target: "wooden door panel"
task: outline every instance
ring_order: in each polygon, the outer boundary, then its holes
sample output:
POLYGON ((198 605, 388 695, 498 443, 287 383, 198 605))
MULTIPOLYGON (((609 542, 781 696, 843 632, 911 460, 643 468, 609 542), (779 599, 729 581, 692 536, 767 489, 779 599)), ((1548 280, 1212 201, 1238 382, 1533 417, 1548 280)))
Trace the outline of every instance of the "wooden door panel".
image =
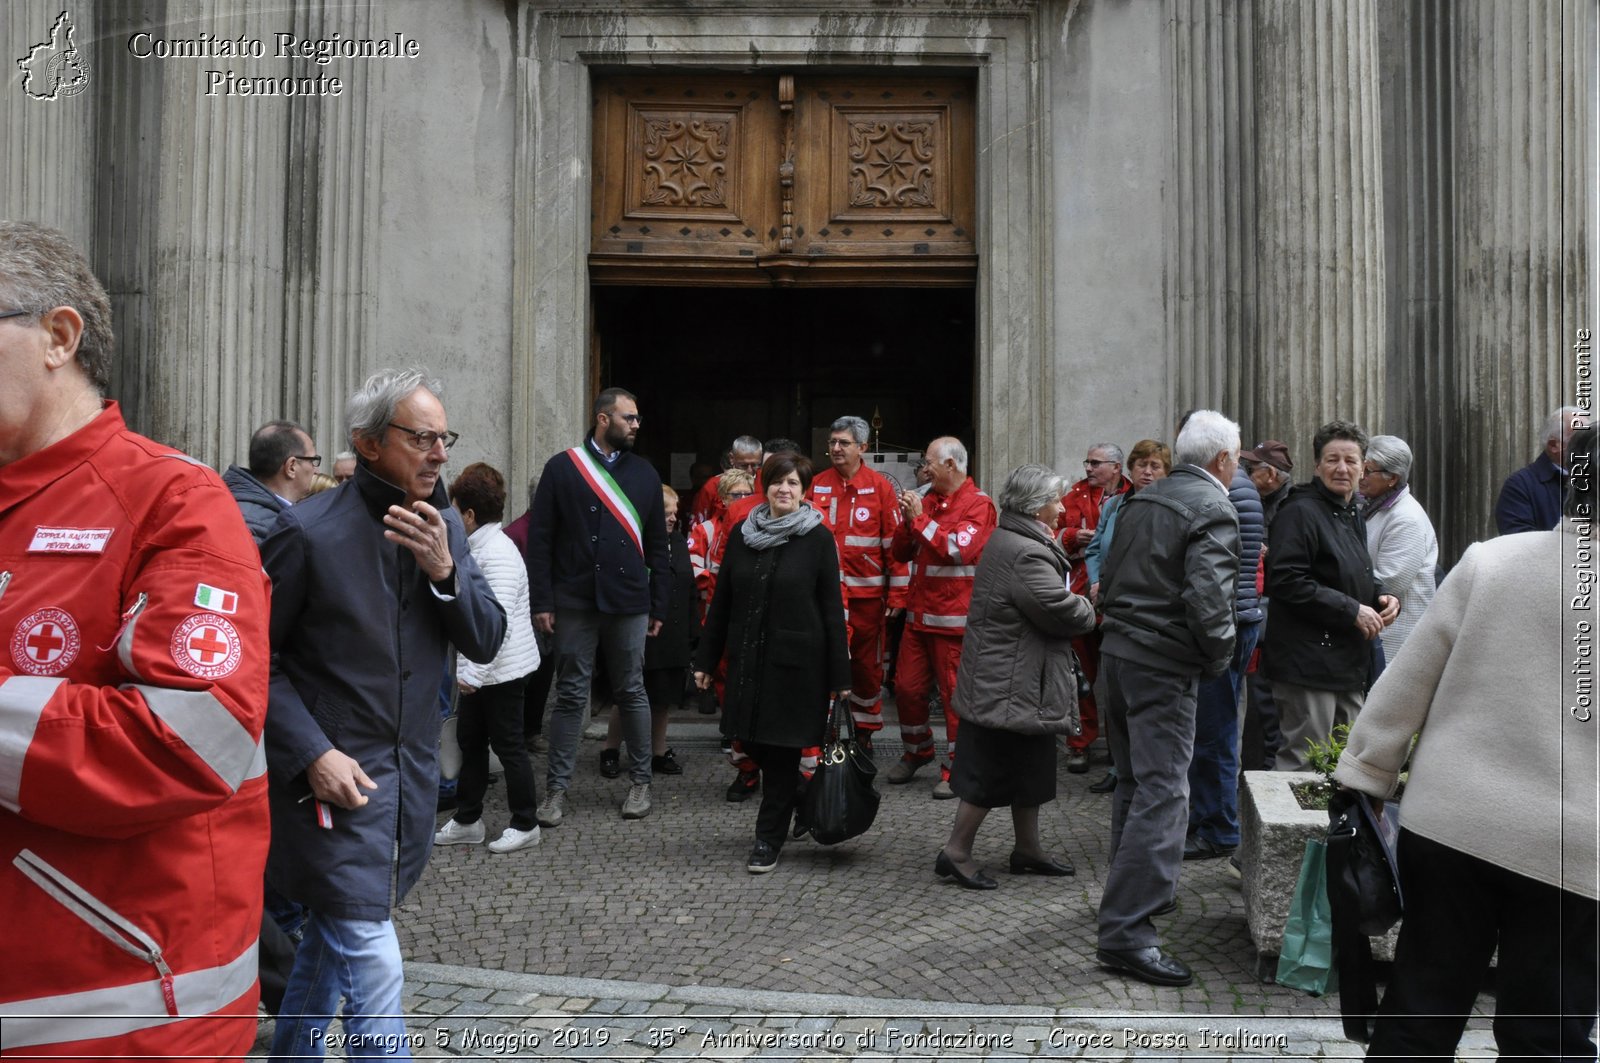
POLYGON ((973 82, 967 79, 813 78, 765 74, 727 77, 613 76, 596 77, 591 272, 594 283, 739 284, 970 284, 976 269, 973 82))

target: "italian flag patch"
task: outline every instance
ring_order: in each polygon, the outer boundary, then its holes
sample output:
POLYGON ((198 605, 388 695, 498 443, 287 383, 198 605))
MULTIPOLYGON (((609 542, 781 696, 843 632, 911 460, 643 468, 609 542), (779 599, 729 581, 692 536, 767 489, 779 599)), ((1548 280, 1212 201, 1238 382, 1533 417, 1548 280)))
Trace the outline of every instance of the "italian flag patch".
POLYGON ((238 597, 235 592, 224 590, 203 583, 197 585, 194 601, 195 606, 224 614, 235 614, 237 609, 238 597))

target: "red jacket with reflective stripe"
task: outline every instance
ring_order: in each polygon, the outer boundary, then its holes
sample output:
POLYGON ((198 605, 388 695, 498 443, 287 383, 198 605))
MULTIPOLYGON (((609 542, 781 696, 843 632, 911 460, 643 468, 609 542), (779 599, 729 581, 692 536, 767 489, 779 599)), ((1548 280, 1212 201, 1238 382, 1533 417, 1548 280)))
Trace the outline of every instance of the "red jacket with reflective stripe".
POLYGON ((978 559, 997 523, 996 507, 969 476, 953 494, 944 497, 933 491, 924 496, 922 513, 915 519, 901 524, 893 539, 892 554, 897 560, 910 562, 910 584, 906 607, 908 624, 914 629, 943 634, 963 635, 978 559))
POLYGON ((849 481, 831 466, 815 475, 808 500, 821 512, 837 543, 844 598, 884 598, 889 608, 905 606, 909 577, 906 564, 893 559, 890 550, 894 534, 902 523, 895 484, 864 464, 849 481))
POLYGON ((0 1047, 15 1053, 237 1057, 248 1051, 255 1034, 257 940, 269 830, 261 736, 267 701, 270 588, 238 507, 215 472, 127 430, 115 403, 110 403, 92 423, 51 446, 0 468, 0 901, 11 962, 0 966, 0 1047), (156 1015, 108 1022, 66 1017, 73 1011, 156 1015), (119 928, 120 947, 80 912, 119 928), (241 1015, 172 1022, 180 1016, 241 1015))
POLYGON ((1095 530, 1106 505, 1110 499, 1132 488, 1131 481, 1125 476, 1120 476, 1110 487, 1103 489, 1093 485, 1087 477, 1074 483, 1062 499, 1062 509, 1057 522, 1057 536, 1071 563, 1070 588, 1075 594, 1086 595, 1088 588, 1087 566, 1084 561, 1085 545, 1076 545, 1073 534, 1077 529, 1095 530))

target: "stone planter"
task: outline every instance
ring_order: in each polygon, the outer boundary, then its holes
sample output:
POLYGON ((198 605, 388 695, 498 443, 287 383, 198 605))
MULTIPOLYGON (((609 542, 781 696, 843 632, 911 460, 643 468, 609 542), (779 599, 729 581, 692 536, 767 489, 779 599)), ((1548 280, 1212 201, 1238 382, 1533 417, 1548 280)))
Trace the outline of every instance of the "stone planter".
MULTIPOLYGON (((1242 773, 1240 804, 1241 843, 1238 852, 1248 929, 1257 952, 1257 974, 1267 981, 1273 979, 1287 916, 1298 879, 1307 839, 1325 835, 1328 827, 1327 811, 1302 809, 1290 785, 1318 780, 1315 773, 1249 771, 1242 773)), ((1372 939, 1374 958, 1391 961, 1399 924, 1385 937, 1372 939)))

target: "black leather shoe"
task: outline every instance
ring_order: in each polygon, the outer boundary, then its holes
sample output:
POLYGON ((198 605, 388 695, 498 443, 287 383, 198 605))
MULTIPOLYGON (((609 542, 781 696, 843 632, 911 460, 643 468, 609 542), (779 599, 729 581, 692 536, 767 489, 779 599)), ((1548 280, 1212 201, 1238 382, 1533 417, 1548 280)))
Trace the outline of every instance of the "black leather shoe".
POLYGON ((996 890, 999 884, 980 869, 970 877, 963 874, 948 857, 942 849, 936 858, 935 869, 936 875, 941 878, 952 878, 964 888, 975 890, 996 890))
POLYGON ((759 785, 759 774, 741 774, 730 784, 725 792, 726 800, 731 803, 740 803, 749 799, 757 792, 759 785))
POLYGON ((758 840, 754 845, 747 859, 747 871, 752 874, 762 874, 770 872, 775 868, 778 862, 778 851, 769 843, 758 840))
POLYGON ((1090 793, 1105 794, 1114 791, 1117 785, 1118 777, 1116 771, 1109 771, 1102 779, 1092 784, 1087 788, 1090 793))
POLYGON ((1009 859, 1009 870, 1011 874, 1033 873, 1051 877, 1071 876, 1075 874, 1075 868, 1070 861, 1064 858, 1060 860, 1048 856, 1042 859, 1027 857, 1013 850, 1009 859))
POLYGON ((1232 856, 1236 847, 1218 845, 1198 836, 1191 836, 1186 840, 1183 856, 1184 861, 1217 859, 1232 856))
POLYGON ((1167 954, 1158 945, 1143 948, 1125 949, 1097 949, 1096 958, 1101 965, 1155 985, 1180 987, 1190 985, 1193 979, 1192 971, 1182 962, 1167 954))
POLYGON ((675 775, 682 774, 684 770, 680 762, 676 759, 675 751, 669 748, 664 754, 652 756, 652 770, 653 774, 675 775))
POLYGON ((1175 897, 1153 911, 1151 917, 1158 917, 1170 914, 1176 911, 1178 904, 1175 897))

